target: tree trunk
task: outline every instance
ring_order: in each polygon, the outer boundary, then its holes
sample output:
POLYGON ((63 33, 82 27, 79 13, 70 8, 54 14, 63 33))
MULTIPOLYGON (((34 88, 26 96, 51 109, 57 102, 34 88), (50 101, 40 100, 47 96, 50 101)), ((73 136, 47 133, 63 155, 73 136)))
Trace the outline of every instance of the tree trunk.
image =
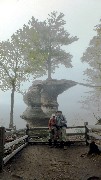
POLYGON ((51 80, 52 79, 51 74, 51 52, 52 54, 51 47, 51 40, 49 36, 49 52, 48 56, 49 54, 48 59, 48 79, 51 80))
POLYGON ((52 79, 51 74, 51 60, 49 58, 48 63, 48 79, 52 79))
POLYGON ((14 97, 15 89, 15 85, 13 85, 11 95, 11 106, 10 117, 10 121, 9 128, 13 128, 13 117, 14 103, 14 97))

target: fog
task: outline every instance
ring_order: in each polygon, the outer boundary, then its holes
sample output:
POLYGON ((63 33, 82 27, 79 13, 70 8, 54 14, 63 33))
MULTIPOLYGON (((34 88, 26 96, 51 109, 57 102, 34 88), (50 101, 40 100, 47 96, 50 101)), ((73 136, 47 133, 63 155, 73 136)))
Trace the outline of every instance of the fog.
MULTIPOLYGON (((96 33, 93 28, 98 24, 101 17, 101 1, 97 0, 89 0, 89 4, 87 0, 46 0, 30 0, 32 1, 24 0, 1 0, 0 3, 0 40, 7 40, 12 34, 16 32, 17 29, 22 28, 23 24, 27 24, 33 15, 36 19, 42 20, 46 19, 49 13, 54 10, 61 12, 65 14, 66 25, 66 29, 70 34, 70 36, 78 36, 79 40, 66 47, 66 51, 69 51, 73 55, 72 62, 73 68, 68 69, 61 65, 56 69, 54 74, 52 74, 52 78, 59 79, 64 79, 73 80, 73 81, 86 83, 87 77, 83 74, 84 70, 89 66, 85 63, 81 63, 81 59, 80 59, 88 46, 90 40, 96 33)), ((85 92, 90 92, 91 88, 79 85, 77 85, 69 89, 62 94, 58 96, 59 109, 63 111, 63 113, 66 117, 68 125, 81 124, 81 125, 86 121, 93 125, 96 121, 93 116, 93 112, 98 113, 98 107, 90 106, 86 109, 82 108, 82 104, 80 102, 84 96, 88 97, 85 94, 85 92)), ((4 92, 0 91, 0 121, 1 125, 6 126, 10 125, 9 124, 10 100, 10 91, 4 92)), ((15 95, 14 118, 14 124, 19 128, 25 127, 26 121, 20 119, 20 116, 26 108, 26 106, 23 101, 23 96, 17 92, 15 95)), ((31 78, 30 82, 25 83, 22 88, 27 91, 29 87, 32 83, 33 79, 31 78)), ((45 79, 48 77, 46 76, 38 78, 41 79, 45 79)))

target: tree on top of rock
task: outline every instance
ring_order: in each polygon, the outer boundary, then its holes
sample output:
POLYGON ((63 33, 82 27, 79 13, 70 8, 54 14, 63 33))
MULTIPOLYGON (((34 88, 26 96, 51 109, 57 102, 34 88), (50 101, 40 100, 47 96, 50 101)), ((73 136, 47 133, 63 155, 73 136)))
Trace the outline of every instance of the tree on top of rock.
MULTIPOLYGON (((47 19, 46 21, 40 22, 33 17, 32 18, 29 22, 27 28, 26 34, 30 34, 31 37, 33 32, 34 31, 36 31, 38 34, 39 39, 38 46, 39 47, 37 47, 40 52, 40 54, 44 55, 45 59, 44 63, 42 63, 43 74, 44 73, 45 75, 48 71, 48 79, 51 79, 51 74, 54 72, 55 68, 59 66, 59 64, 62 64, 69 68, 72 67, 71 61, 72 55, 71 55, 64 50, 63 49, 62 47, 70 44, 73 42, 78 40, 77 37, 69 37, 69 33, 65 30, 64 26, 66 23, 64 19, 64 14, 62 13, 61 12, 58 16, 58 13, 54 11, 55 12, 51 12, 51 13, 47 19)), ((29 51, 30 55, 29 57, 33 65, 33 51, 35 47, 33 49, 33 45, 32 38, 30 38, 30 40, 29 42, 32 47, 31 51, 29 51)), ((23 31, 22 34, 23 36, 23 31)), ((26 40, 27 42, 27 37, 26 40)), ((22 37, 21 38, 22 40, 22 37)), ((40 72, 41 74, 41 71, 40 72)))

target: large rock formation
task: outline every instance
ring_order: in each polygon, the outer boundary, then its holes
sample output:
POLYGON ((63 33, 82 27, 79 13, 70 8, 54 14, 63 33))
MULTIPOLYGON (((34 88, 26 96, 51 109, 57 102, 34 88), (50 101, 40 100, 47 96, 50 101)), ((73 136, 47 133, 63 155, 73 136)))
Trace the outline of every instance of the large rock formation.
POLYGON ((25 119, 31 123, 31 125, 37 126, 46 125, 47 125, 49 117, 51 116, 51 114, 58 110, 58 105, 57 98, 59 94, 63 93, 63 92, 71 87, 76 85, 77 83, 73 81, 69 80, 63 80, 65 79, 60 80, 50 79, 52 80, 47 80, 41 81, 37 80, 33 82, 32 86, 30 87, 28 91, 24 96, 24 101, 27 105, 28 106, 26 110, 24 111, 22 116, 21 117, 25 119))

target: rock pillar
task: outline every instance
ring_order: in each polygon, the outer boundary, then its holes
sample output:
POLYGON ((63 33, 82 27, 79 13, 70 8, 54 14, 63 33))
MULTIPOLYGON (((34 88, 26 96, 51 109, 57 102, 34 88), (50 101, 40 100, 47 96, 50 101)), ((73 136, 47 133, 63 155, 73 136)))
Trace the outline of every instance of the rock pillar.
POLYGON ((24 101, 27 105, 28 106, 21 117, 28 120, 32 122, 32 124, 37 125, 47 125, 48 123, 48 121, 52 113, 55 113, 58 109, 58 104, 57 99, 58 95, 62 93, 69 88, 76 85, 77 83, 73 81, 67 80, 58 80, 54 79, 48 80, 48 79, 44 81, 34 81, 32 85, 29 89, 27 93, 26 93, 24 97, 24 101))

